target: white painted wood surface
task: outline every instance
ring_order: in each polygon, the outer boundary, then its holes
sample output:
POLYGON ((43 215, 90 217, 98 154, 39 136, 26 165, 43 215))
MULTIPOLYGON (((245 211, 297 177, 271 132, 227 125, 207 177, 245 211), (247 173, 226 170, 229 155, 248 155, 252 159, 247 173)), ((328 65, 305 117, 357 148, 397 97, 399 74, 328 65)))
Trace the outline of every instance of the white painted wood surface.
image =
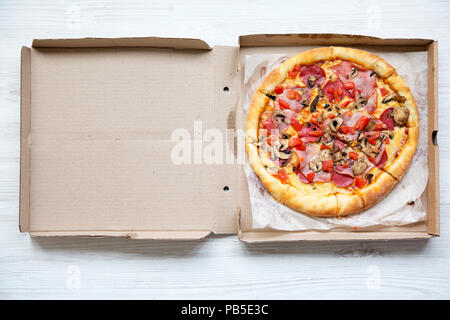
POLYGON ((295 2, 254 0, 250 1, 138 1, 94 1, 88 0, 70 1, 21 1, 1 0, 0 8, 0 298, 138 298, 269 298, 280 299, 303 298, 309 299, 374 298, 450 298, 450 194, 449 146, 450 130, 447 102, 450 98, 450 1, 337 1, 331 0, 295 2), (162 36, 202 38, 212 45, 219 44, 235 45, 239 34, 318 32, 355 33, 385 37, 409 37, 432 38, 439 40, 439 71, 441 194, 441 238, 425 241, 306 243, 247 245, 239 242, 235 236, 212 237, 202 242, 133 241, 122 239, 97 239, 63 238, 31 239, 28 234, 20 234, 18 230, 19 128, 19 96, 20 46, 31 44, 31 39, 96 36, 162 36))

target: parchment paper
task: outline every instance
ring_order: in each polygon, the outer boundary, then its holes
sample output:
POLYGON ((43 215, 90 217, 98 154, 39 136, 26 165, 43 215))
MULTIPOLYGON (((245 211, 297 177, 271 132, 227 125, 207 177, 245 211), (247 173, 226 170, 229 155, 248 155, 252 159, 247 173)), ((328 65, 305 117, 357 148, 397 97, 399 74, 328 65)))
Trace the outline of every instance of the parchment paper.
MULTIPOLYGON (((369 50, 383 58, 396 68, 397 72, 405 81, 410 88, 419 110, 420 122, 420 136, 417 150, 409 169, 403 178, 391 192, 382 200, 378 204, 359 214, 338 218, 321 218, 299 213, 274 200, 261 183, 246 160, 245 171, 247 178, 252 211, 253 228, 260 228, 269 227, 273 229, 293 231, 298 230, 328 230, 336 228, 345 229, 360 228, 380 225, 389 226, 399 226, 424 221, 426 217, 426 197, 421 197, 426 187, 428 178, 427 149, 427 52, 378 52, 374 50, 369 50)), ((282 54, 254 54, 246 56, 244 80, 245 90, 244 112, 243 116, 245 120, 250 101, 254 92, 266 75, 290 56, 282 54)))

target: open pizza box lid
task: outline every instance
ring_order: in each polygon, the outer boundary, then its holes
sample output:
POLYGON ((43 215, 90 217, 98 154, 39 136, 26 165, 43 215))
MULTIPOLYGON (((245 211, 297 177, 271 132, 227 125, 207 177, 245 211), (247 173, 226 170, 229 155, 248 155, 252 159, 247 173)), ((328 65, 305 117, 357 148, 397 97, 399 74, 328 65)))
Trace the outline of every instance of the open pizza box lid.
POLYGON ((415 39, 382 39, 358 36, 334 35, 254 35, 240 37, 240 47, 217 46, 212 48, 202 40, 158 38, 80 39, 56 39, 34 40, 31 48, 22 47, 21 94, 21 165, 20 188, 20 230, 35 236, 79 235, 84 236, 121 236, 129 238, 172 239, 201 239, 210 234, 238 234, 241 240, 250 242, 307 240, 428 238, 439 233, 438 147, 429 138, 429 181, 427 189, 428 221, 419 225, 362 232, 279 232, 271 230, 254 230, 251 225, 251 211, 245 175, 241 161, 244 152, 237 132, 244 127, 240 116, 242 104, 244 56, 249 52, 263 52, 286 47, 294 53, 298 45, 382 45, 397 50, 428 50, 429 62, 429 135, 437 131, 437 43, 431 40, 415 39), (212 152, 207 143, 220 138, 223 142, 223 152, 211 162, 205 154, 212 152), (185 152, 181 164, 177 147, 182 139, 185 152))

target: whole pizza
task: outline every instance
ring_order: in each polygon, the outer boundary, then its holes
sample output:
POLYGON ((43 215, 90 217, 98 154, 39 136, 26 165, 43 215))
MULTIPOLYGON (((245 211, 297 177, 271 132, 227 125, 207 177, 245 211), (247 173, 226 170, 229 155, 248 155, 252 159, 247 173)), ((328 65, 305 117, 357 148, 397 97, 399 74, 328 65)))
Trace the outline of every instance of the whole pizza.
POLYGON ((392 66, 376 55, 359 49, 339 47, 322 47, 303 52, 289 59, 269 73, 254 94, 248 111, 246 127, 246 148, 251 166, 265 187, 276 200, 297 211, 317 216, 342 216, 359 212, 373 205, 387 195, 406 172, 413 158, 418 143, 419 127, 419 118, 416 105, 408 87, 392 66))

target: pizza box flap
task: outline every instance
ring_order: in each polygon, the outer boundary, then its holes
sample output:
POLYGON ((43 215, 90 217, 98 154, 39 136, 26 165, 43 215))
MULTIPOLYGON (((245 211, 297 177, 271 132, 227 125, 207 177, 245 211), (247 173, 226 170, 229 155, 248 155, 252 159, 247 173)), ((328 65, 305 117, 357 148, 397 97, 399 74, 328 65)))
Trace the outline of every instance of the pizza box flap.
POLYGON ((68 235, 104 236, 113 235, 131 238, 176 239, 200 239, 211 233, 237 233, 236 168, 234 164, 205 164, 196 152, 197 137, 211 128, 225 132, 227 127, 234 128, 233 109, 236 103, 228 70, 236 69, 237 47, 223 47, 213 50, 204 41, 192 39, 124 38, 120 39, 88 39, 34 40, 32 48, 23 47, 22 56, 20 230, 39 236, 68 235), (180 165, 173 158, 173 149, 182 136, 192 154, 187 164, 180 165), (217 71, 216 63, 219 59, 222 70, 217 71))
POLYGON ((199 39, 179 38, 142 37, 124 37, 122 38, 104 38, 56 39, 34 39, 32 43, 32 47, 51 48, 90 48, 113 47, 140 47, 163 48, 169 48, 181 50, 188 49, 195 49, 208 50, 213 49, 204 41, 199 39))
POLYGON ((371 36, 344 34, 326 34, 322 33, 318 34, 310 33, 308 34, 259 34, 243 35, 239 37, 239 43, 240 47, 255 47, 278 46, 318 45, 337 46, 367 45, 374 46, 406 46, 410 48, 408 50, 415 46, 423 48, 435 41, 431 39, 418 39, 396 38, 389 38, 385 39, 371 36))

